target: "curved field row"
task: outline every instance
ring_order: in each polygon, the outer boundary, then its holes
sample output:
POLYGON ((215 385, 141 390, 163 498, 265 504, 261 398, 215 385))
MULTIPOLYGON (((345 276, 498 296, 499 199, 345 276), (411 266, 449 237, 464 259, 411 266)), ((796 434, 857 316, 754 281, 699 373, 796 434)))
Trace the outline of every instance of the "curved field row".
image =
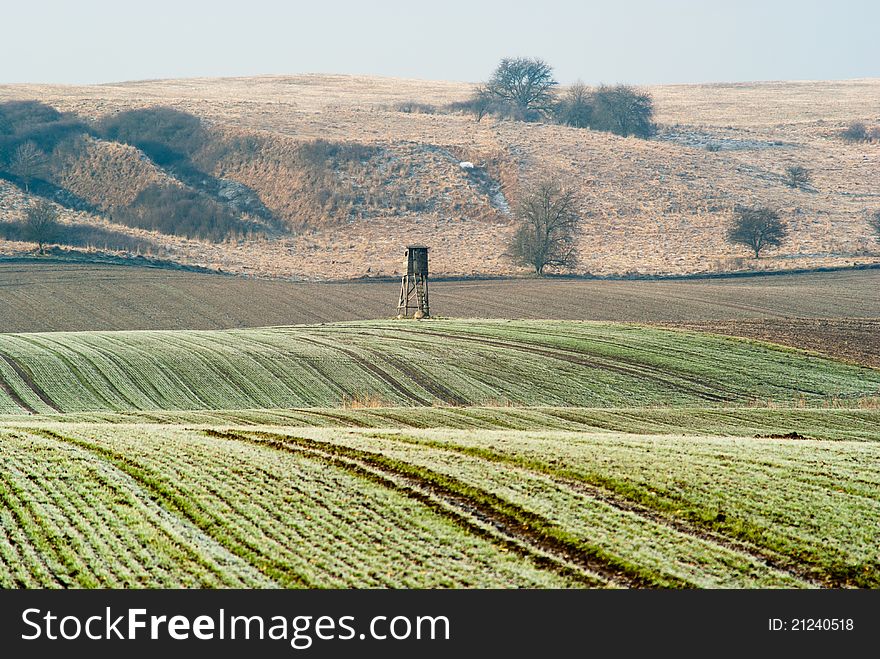
POLYGON ((250 565, 236 557, 191 524, 157 505, 147 491, 123 472, 72 445, 60 444, 38 434, 3 431, 0 435, 3 462, 0 477, 0 587, 144 587, 265 587, 273 584, 250 565))
POLYGON ((767 344, 680 331, 603 323, 567 322, 434 321, 421 323, 370 322, 253 330, 112 332, 0 335, 0 413, 330 407, 353 404, 418 405, 474 405, 499 404, 602 407, 740 405, 754 402, 815 405, 876 395, 880 392, 880 371, 842 363, 767 344))
POLYGON ((58 423, 6 429, 0 437, 5 462, 0 484, 0 586, 136 586, 435 587, 558 586, 765 587, 868 586, 880 585, 880 563, 875 552, 880 536, 880 444, 874 441, 786 441, 762 439, 520 431, 298 429, 249 427, 198 430, 181 427, 58 423))
POLYGON ((778 439, 627 435, 621 434, 477 431, 370 431, 346 432, 300 429, 296 434, 360 447, 374 445, 379 440, 443 450, 495 463, 507 469, 518 468, 557 478, 568 479, 607 491, 611 495, 700 529, 753 546, 756 554, 770 557, 775 564, 794 566, 828 585, 877 587, 880 583, 880 522, 880 445, 875 441, 782 441, 778 439))
MULTIPOLYGON (((215 547, 234 565, 241 565, 250 576, 249 586, 320 587, 562 587, 574 585, 603 585, 604 579, 550 562, 543 554, 518 549, 472 521, 462 520, 392 482, 342 468, 325 459, 300 453, 283 452, 246 442, 236 442, 178 428, 161 434, 107 426, 70 430, 57 426, 28 433, 27 441, 48 443, 61 457, 75 451, 92 469, 110 472, 128 480, 135 491, 144 492, 178 524, 193 529, 208 549, 215 547)), ((35 545, 39 556, 63 555, 44 570, 43 585, 108 586, 118 583, 92 566, 99 564, 117 565, 114 550, 101 544, 93 533, 85 533, 69 546, 60 530, 74 525, 74 521, 58 522, 65 506, 79 509, 91 503, 75 496, 75 485, 57 471, 45 475, 48 486, 59 490, 59 496, 45 503, 22 524, 15 518, 4 524, 10 560, 0 567, 0 585, 9 586, 19 583, 8 574, 15 565, 14 554, 35 545)), ((164 583, 151 577, 152 545, 144 542, 143 559, 132 560, 133 568, 147 574, 141 581, 126 585, 158 586, 164 583)), ((125 535, 134 520, 119 515, 106 521, 110 533, 125 535)), ((220 569, 221 585, 234 585, 233 576, 220 569)), ((27 469, 42 456, 22 454, 27 469)), ((191 569, 181 560, 180 571, 191 569)))
POLYGON ((0 416, 0 423, 26 428, 45 423, 182 424, 212 427, 253 425, 298 427, 492 430, 605 431, 651 435, 700 435, 767 438, 781 441, 802 439, 880 441, 880 409, 739 408, 618 408, 614 409, 561 407, 402 407, 349 409, 337 408, 190 411, 87 412, 26 417, 15 415, 0 416))

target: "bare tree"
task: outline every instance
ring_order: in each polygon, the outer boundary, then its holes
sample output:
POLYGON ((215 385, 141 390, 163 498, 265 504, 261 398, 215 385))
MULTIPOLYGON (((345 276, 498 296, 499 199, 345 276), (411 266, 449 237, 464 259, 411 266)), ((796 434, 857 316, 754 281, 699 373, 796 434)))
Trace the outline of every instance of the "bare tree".
POLYGON ((557 119, 560 123, 579 128, 588 128, 591 124, 593 112, 593 99, 591 91, 583 82, 577 80, 567 91, 556 107, 555 113, 557 119))
POLYGON ((40 201, 28 208, 25 215, 24 230, 24 237, 29 240, 38 244, 40 255, 45 254, 45 245, 56 241, 60 232, 60 228, 57 211, 53 205, 46 201, 40 201))
POLYGON ((546 267, 573 267, 576 263, 575 241, 580 227, 581 219, 577 209, 577 199, 572 191, 564 189, 555 181, 546 180, 541 182, 525 196, 518 210, 521 224, 510 243, 510 254, 518 264, 533 267, 538 275, 543 275, 546 267))
POLYGON ((504 58, 496 68, 485 87, 487 93, 499 101, 513 105, 520 111, 523 119, 537 118, 552 111, 553 105, 553 87, 559 83, 553 78, 552 67, 541 59, 533 58, 504 58))
POLYGON ((643 138, 647 138, 656 133, 656 126, 653 121, 654 107, 652 96, 646 92, 641 92, 632 87, 624 85, 607 86, 603 85, 593 94, 593 116, 591 120, 591 127, 600 130, 609 131, 622 136, 632 135, 643 138))
POLYGON ((33 180, 45 174, 47 166, 48 160, 45 154, 38 148, 34 142, 25 142, 17 147, 11 159, 9 166, 9 170, 23 181, 25 187, 25 191, 29 193, 29 186, 33 180))
POLYGON ((802 166, 791 166, 786 169, 786 177, 785 181, 788 186, 794 188, 804 188, 808 186, 812 178, 810 172, 802 166))
POLYGON ((470 98, 462 102, 457 102, 450 104, 449 108, 453 110, 466 112, 474 115, 478 124, 486 114, 491 114, 497 106, 498 102, 485 86, 479 86, 473 92, 470 98))
POLYGON ((734 218, 728 229, 727 240, 732 244, 746 246, 754 252, 756 258, 760 258, 761 251, 768 247, 780 245, 787 235, 787 229, 781 220, 777 211, 764 207, 740 207, 735 208, 734 218))

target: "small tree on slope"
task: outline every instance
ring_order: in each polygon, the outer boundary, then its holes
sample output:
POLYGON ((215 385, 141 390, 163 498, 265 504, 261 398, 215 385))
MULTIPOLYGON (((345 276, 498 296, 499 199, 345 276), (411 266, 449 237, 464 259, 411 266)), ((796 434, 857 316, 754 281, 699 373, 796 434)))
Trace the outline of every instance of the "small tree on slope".
POLYGON ((520 226, 510 242, 509 253, 518 264, 533 267, 538 275, 543 275, 546 267, 573 267, 576 263, 575 241, 580 227, 581 219, 578 213, 576 198, 572 192, 564 189, 555 182, 548 180, 540 183, 526 195, 519 207, 520 226))
POLYGON ((761 251, 768 247, 776 247, 780 245, 787 235, 787 230, 781 220, 777 211, 766 207, 737 207, 734 212, 734 218, 728 229, 727 240, 732 244, 745 246, 754 252, 755 258, 760 258, 761 251))
POLYGON ((27 209, 25 216, 24 231, 25 238, 38 244, 39 254, 45 254, 45 244, 56 241, 60 232, 57 211, 51 203, 44 201, 40 201, 27 209))

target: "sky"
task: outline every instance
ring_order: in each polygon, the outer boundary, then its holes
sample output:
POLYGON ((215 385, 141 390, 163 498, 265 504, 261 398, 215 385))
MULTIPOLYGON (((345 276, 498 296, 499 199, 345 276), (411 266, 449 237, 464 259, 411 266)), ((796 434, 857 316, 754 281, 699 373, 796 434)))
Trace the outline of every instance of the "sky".
POLYGON ((503 56, 539 56, 553 65, 557 79, 564 84, 580 79, 589 84, 623 82, 633 84, 838 79, 880 76, 880 0, 603 0, 599 2, 551 0, 386 0, 235 1, 101 0, 0 0, 0 83, 41 82, 77 84, 163 78, 312 73, 364 74, 439 80, 478 81, 485 79, 503 56))

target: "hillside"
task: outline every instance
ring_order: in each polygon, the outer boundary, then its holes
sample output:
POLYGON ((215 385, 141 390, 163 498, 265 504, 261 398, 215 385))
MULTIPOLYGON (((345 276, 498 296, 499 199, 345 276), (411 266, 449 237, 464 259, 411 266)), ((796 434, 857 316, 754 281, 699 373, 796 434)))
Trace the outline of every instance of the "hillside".
MULTIPOLYGON (((846 143, 838 135, 851 122, 879 125, 880 81, 757 83, 653 87, 661 133, 649 141, 560 126, 474 118, 444 111, 444 105, 466 98, 472 87, 466 84, 341 76, 306 76, 149 81, 80 87, 37 85, 0 85, 0 102, 33 98, 87 122, 99 122, 139 108, 164 105, 200 117, 208 138, 190 144, 185 165, 163 162, 164 154, 123 144, 119 133, 101 133, 80 144, 74 155, 56 166, 51 182, 80 201, 65 212, 69 220, 119 232, 107 245, 123 247, 136 238, 153 254, 181 262, 250 275, 325 279, 395 274, 400 269, 401 245, 421 241, 432 246, 432 269, 439 274, 508 274, 517 270, 504 255, 504 243, 514 229, 510 213, 525 184, 549 173, 580 191, 586 223, 577 271, 597 274, 717 272, 842 266, 878 261, 878 247, 865 222, 880 203, 873 181, 880 179, 880 142, 846 143), (152 185, 172 196, 195 195, 239 233, 218 241, 160 231, 144 219, 143 198, 131 213, 118 212, 152 185), (790 242, 756 262, 723 242, 723 227, 737 204, 768 204, 778 208, 792 231, 790 242), (783 183, 786 166, 803 165, 814 174, 810 188, 794 190, 783 183), (409 100, 436 106, 435 114, 399 111, 409 100), (461 170, 459 161, 475 162, 475 170, 461 170)), ((0 220, 15 221, 29 200, 20 186, 0 179, 0 220)), ((25 249, 22 243, 6 241, 0 247, 7 254, 25 249)))
POLYGON ((93 411, 246 409, 251 408, 512 405, 549 405, 596 407, 766 405, 861 405, 880 394, 880 371, 830 360, 774 346, 703 334, 606 323, 502 321, 431 321, 416 325, 376 321, 255 330, 46 333, 0 335, 0 412, 20 414, 93 411))

